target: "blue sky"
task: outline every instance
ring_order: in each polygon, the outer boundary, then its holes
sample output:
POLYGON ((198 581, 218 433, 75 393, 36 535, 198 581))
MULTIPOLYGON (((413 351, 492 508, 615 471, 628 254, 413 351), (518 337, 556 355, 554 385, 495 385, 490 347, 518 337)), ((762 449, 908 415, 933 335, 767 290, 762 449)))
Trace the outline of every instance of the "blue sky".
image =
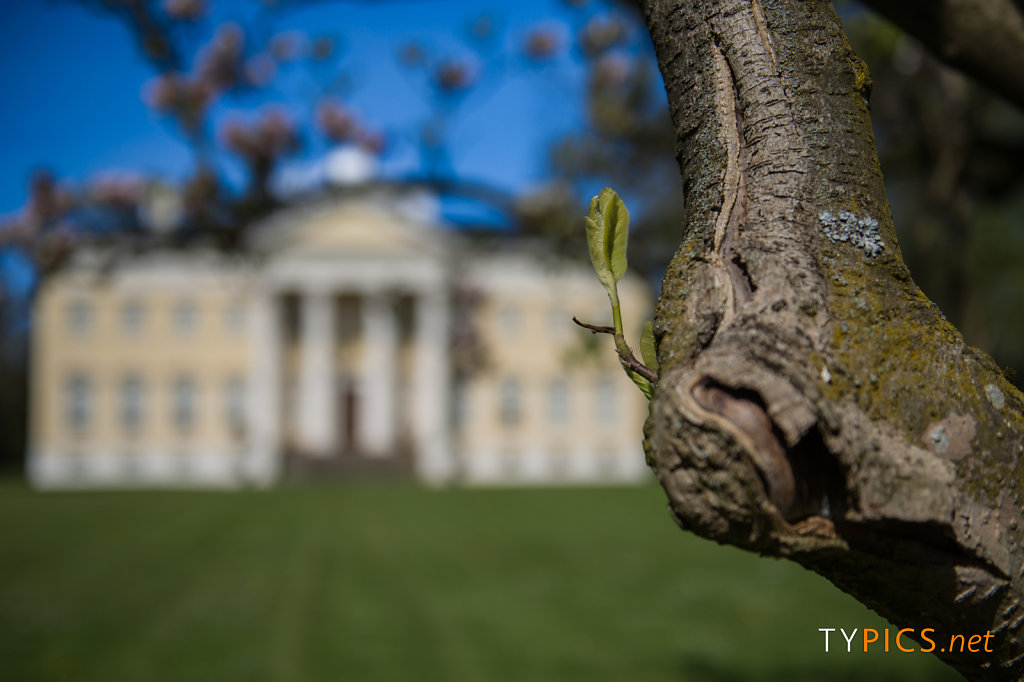
MULTIPOLYGON (((190 165, 190 153, 171 123, 145 108, 139 93, 154 72, 139 55, 129 31, 110 16, 84 8, 72 0, 0 2, 0 90, 4 95, 0 114, 0 143, 4 152, 0 170, 0 215, 12 212, 23 204, 27 176, 33 168, 50 167, 61 177, 82 183, 99 172, 124 170, 171 178, 180 177, 190 165)), ((513 47, 520 44, 527 29, 536 23, 568 17, 569 10, 558 0, 523 0, 488 4, 461 1, 393 0, 385 3, 315 2, 285 14, 279 27, 326 31, 340 36, 352 85, 348 101, 366 121, 387 132, 392 140, 384 172, 396 176, 416 168, 414 132, 429 110, 414 79, 400 69, 394 56, 398 45, 413 38, 440 55, 458 56, 466 52, 460 45, 465 26, 483 10, 492 10, 499 23, 498 39, 513 47)), ((580 123, 581 111, 581 68, 570 58, 556 68, 528 68, 522 60, 512 61, 501 78, 471 94, 454 122, 456 129, 449 149, 458 175, 516 190, 545 177, 547 143, 580 123)))

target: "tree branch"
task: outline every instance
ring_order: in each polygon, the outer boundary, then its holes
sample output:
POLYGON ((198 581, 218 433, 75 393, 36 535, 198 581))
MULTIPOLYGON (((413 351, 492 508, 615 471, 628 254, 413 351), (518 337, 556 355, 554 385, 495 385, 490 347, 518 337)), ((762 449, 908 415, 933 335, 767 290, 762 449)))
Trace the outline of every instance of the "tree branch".
POLYGON ((970 76, 1024 110, 1024 69, 1020 68, 1024 53, 1024 6, 1017 0, 861 0, 864 4, 919 40, 939 58, 970 76))
MULTIPOLYGON (((648 367, 638 360, 632 352, 626 347, 617 343, 616 348, 617 353, 623 366, 651 382, 651 384, 657 384, 659 377, 658 372, 648 367)), ((600 333, 615 336, 617 335, 614 327, 592 325, 587 323, 583 323, 574 316, 571 320, 577 325, 590 331, 594 334, 600 333)))
POLYGON ((594 325, 582 322, 574 316, 571 320, 577 325, 590 331, 594 334, 602 333, 603 334, 615 335, 615 331, 614 327, 608 326, 602 326, 594 325))
POLYGON ((830 4, 791 0, 646 0, 645 11, 669 97, 685 194, 682 241, 665 277, 654 323, 662 376, 646 431, 648 450, 679 525, 706 537, 770 555, 788 557, 820 573, 901 627, 934 628, 936 636, 993 632, 991 652, 934 652, 973 680, 1019 679, 1024 673, 1024 605, 1020 455, 1024 448, 1024 399, 986 355, 970 347, 913 282, 901 258, 880 171, 864 91, 869 76, 853 51, 830 4))

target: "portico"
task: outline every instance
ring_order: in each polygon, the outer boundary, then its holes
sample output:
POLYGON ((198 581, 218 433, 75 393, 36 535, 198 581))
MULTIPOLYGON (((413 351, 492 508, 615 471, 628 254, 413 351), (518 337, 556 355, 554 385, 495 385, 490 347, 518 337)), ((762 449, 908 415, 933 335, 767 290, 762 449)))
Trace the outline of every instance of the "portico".
POLYGON ((353 459, 384 461, 398 457, 410 457, 418 477, 436 483, 451 479, 455 469, 449 443, 448 406, 450 391, 448 344, 450 283, 441 242, 421 243, 422 235, 387 234, 376 251, 360 244, 359 257, 345 257, 354 250, 336 238, 344 229, 333 228, 293 235, 293 241, 267 265, 253 304, 250 421, 253 426, 248 461, 254 477, 272 479, 279 474, 282 452, 309 461, 353 459), (322 236, 333 236, 329 244, 322 236))
POLYGON ((258 299, 254 333, 259 342, 253 361, 252 421, 254 428, 253 454, 259 459, 272 459, 277 452, 286 451, 308 458, 357 457, 377 459, 411 455, 420 476, 439 483, 451 475, 447 422, 449 379, 447 344, 448 297, 441 269, 411 262, 402 267, 378 265, 379 282, 368 284, 365 273, 355 274, 335 266, 329 272, 315 267, 281 264, 258 299), (408 320, 400 319, 400 300, 412 309, 408 320))

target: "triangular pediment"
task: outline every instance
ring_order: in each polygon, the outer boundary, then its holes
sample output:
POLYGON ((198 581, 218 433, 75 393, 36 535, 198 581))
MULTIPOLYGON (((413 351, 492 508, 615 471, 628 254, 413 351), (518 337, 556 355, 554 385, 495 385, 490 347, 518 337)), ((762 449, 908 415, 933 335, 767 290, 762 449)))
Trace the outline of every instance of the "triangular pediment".
POLYGON ((256 249, 271 258, 349 258, 426 256, 444 253, 443 242, 450 238, 446 229, 438 224, 436 213, 426 201, 413 197, 379 193, 363 197, 358 196, 328 197, 283 209, 263 222, 256 232, 256 249))

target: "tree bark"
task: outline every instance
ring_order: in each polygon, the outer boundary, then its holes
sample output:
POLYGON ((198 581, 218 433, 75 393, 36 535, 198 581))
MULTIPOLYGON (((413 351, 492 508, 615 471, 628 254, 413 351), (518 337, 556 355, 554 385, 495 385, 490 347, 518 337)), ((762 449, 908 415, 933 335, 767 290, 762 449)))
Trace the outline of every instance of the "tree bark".
POLYGON ((661 375, 646 428, 646 447, 679 525, 709 538, 768 555, 790 558, 817 572, 902 628, 934 628, 935 653, 972 680, 1015 680, 1024 676, 1021 517, 1024 400, 989 357, 970 347, 914 283, 900 256, 867 111, 870 75, 850 47, 830 3, 819 0, 645 0, 644 9, 668 92, 683 179, 685 213, 681 245, 666 273, 655 319, 661 375), (953 634, 987 634, 988 652, 939 651, 953 634))

